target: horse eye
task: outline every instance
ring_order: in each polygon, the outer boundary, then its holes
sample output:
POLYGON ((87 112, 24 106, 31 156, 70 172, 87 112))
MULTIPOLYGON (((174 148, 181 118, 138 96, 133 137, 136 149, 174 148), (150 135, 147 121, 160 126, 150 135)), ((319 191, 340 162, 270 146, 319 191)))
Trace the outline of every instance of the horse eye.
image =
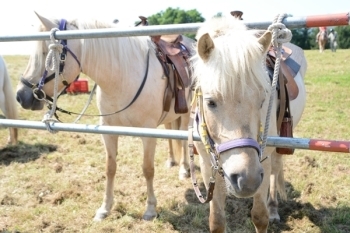
POLYGON ((212 100, 207 100, 207 106, 211 108, 215 108, 217 106, 215 102, 212 100))

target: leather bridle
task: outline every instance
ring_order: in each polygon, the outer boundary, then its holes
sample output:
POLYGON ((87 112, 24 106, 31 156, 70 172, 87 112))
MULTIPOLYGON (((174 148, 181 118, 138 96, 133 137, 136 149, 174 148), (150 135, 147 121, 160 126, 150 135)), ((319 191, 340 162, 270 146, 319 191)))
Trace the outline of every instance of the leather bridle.
MULTIPOLYGON (((55 78, 55 73, 54 73, 47 77, 48 72, 46 68, 43 75, 38 84, 33 84, 27 80, 21 77, 21 82, 26 86, 32 89, 34 98, 39 101, 46 101, 50 110, 52 109, 52 104, 54 100, 43 91, 43 86, 55 78)), ((123 111, 129 107, 134 103, 141 93, 146 82, 148 76, 150 55, 150 51, 148 49, 147 55, 146 66, 146 70, 142 82, 133 99, 126 106, 119 110, 110 113, 94 115, 86 114, 82 114, 62 109, 63 108, 56 107, 55 110, 71 115, 99 116, 107 116, 111 115, 116 114, 123 111)), ((81 71, 81 64, 76 55, 68 48, 66 39, 64 39, 59 42, 63 47, 60 56, 59 75, 63 74, 67 53, 68 52, 71 54, 78 64, 81 71)), ((67 22, 65 19, 61 19, 59 27, 59 30, 66 30, 66 26, 67 22)), ((64 78, 62 82, 65 86, 65 87, 57 97, 58 98, 70 85, 64 78)), ((56 120, 58 120, 57 114, 55 113, 56 120)), ((75 79, 76 81, 79 77, 79 74, 75 79)), ((96 83, 95 85, 94 89, 96 87, 96 83)))
MULTIPOLYGON (((49 70, 45 69, 44 73, 41 78, 40 81, 36 84, 34 84, 23 78, 23 75, 20 80, 25 86, 26 86, 32 89, 33 94, 34 98, 40 101, 44 100, 52 104, 53 100, 50 96, 47 96, 45 92, 43 90, 43 86, 55 78, 55 73, 53 73, 49 76, 47 76, 49 70)), ((71 54, 78 64, 81 70, 81 66, 80 62, 75 54, 68 48, 66 39, 64 39, 59 42, 62 46, 62 53, 60 54, 59 75, 62 75, 64 68, 67 55, 67 51, 71 54)), ((61 19, 59 27, 59 30, 66 30, 66 26, 67 22, 65 19, 61 19)), ((68 88, 70 84, 63 78, 63 79, 62 83, 65 85, 65 89, 62 91, 58 97, 68 88)), ((79 77, 79 74, 75 79, 76 81, 79 77)))
MULTIPOLYGON (((203 109, 202 96, 201 89, 198 87, 195 91, 194 102, 193 100, 190 119, 188 130, 189 133, 188 138, 188 143, 190 158, 190 170, 192 181, 193 187, 200 202, 203 203, 207 203, 212 200, 215 183, 215 177, 218 172, 223 178, 223 170, 219 162, 220 156, 221 153, 232 149, 238 148, 249 147, 255 149, 258 153, 259 159, 261 162, 261 148, 260 144, 257 140, 250 138, 243 138, 235 139, 219 144, 215 143, 213 139, 210 137, 204 117, 203 109), (204 198, 199 189, 196 178, 195 174, 194 155, 193 132, 194 124, 198 132, 205 147, 206 151, 210 156, 212 168, 212 174, 210 178, 208 187, 207 192, 207 196, 208 197, 204 198)), ((261 141, 261 131, 258 136, 258 140, 261 141)))

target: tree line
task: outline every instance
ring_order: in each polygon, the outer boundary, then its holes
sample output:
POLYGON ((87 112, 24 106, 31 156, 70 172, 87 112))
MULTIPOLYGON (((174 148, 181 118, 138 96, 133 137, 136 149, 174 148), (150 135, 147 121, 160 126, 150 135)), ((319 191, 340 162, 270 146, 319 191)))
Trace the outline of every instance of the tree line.
MULTIPOLYGON (((204 22, 205 18, 195 9, 186 11, 178 8, 173 8, 169 7, 164 11, 159 12, 148 17, 148 21, 150 25, 180 24, 187 23, 193 23, 204 22)), ((316 42, 316 35, 320 29, 317 28, 300 28, 291 30, 293 35, 291 42, 297 45, 305 50, 316 49, 318 48, 318 44, 316 42)), ((337 49, 350 49, 350 26, 338 26, 336 27, 332 27, 337 34, 337 49)), ((196 34, 184 34, 187 36, 194 39, 196 34)), ((221 17, 222 13, 220 12, 212 17, 221 17)), ((329 44, 327 44, 326 48, 329 48, 329 44)))
MULTIPOLYGON (((297 45, 305 50, 316 49, 318 48, 318 44, 316 42, 316 35, 319 31, 319 29, 317 28, 300 28, 298 29, 292 29, 292 34, 293 36, 291 42, 297 45)), ((350 26, 338 26, 336 27, 332 27, 333 29, 337 34, 337 48, 342 49, 349 49, 350 47, 350 26)), ((326 48, 329 48, 329 43, 327 43, 326 48)), ((330 28, 327 29, 328 33, 330 28)))

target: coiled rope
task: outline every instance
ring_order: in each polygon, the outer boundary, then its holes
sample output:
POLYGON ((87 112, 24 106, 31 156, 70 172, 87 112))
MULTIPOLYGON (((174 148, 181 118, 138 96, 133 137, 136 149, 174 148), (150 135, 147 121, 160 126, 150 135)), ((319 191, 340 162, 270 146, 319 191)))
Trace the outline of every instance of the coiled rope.
MULTIPOLYGON (((271 89, 271 93, 267 112, 264 131, 263 134, 261 146, 261 154, 263 155, 264 151, 266 147, 269 128, 271 113, 278 79, 280 67, 281 52, 282 48, 282 44, 290 41, 292 37, 291 31, 282 23, 283 19, 290 16, 284 13, 282 14, 278 14, 274 19, 272 24, 267 29, 272 32, 272 43, 273 47, 276 57, 273 78, 271 89)), ((261 162, 262 162, 269 157, 261 158, 261 162)))
POLYGON ((56 28, 52 28, 50 34, 50 38, 52 43, 49 46, 49 52, 45 62, 45 69, 49 71, 55 71, 54 86, 53 104, 51 109, 44 116, 42 122, 44 122, 48 131, 51 133, 57 133, 57 131, 53 130, 50 126, 51 121, 52 122, 58 122, 58 120, 53 117, 55 113, 57 105, 58 91, 58 84, 60 73, 59 75, 60 54, 61 54, 63 49, 63 45, 55 38, 55 32, 60 30, 56 28))

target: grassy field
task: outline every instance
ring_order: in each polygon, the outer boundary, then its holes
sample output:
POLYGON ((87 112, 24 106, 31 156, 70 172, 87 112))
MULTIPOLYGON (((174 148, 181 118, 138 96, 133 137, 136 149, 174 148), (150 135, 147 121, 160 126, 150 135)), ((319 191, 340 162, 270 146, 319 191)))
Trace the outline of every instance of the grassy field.
MULTIPOLYGON (((178 181, 178 166, 168 170, 164 167, 167 151, 167 141, 159 138, 156 154, 156 172, 154 185, 158 203, 159 217, 152 222, 142 221, 146 196, 145 183, 142 173, 141 140, 134 137, 121 137, 115 188, 115 203, 111 215, 101 223, 92 222, 95 211, 100 205, 103 197, 105 177, 104 151, 99 135, 93 134, 61 132, 53 135, 46 131, 26 129, 20 129, 19 134, 20 143, 16 146, 6 146, 8 130, 1 128, 0 133, 0 232, 124 232, 162 233, 167 232, 208 232, 208 205, 200 204, 195 195, 190 180, 178 181)), ((270 233, 292 232, 297 233, 307 232, 314 233, 341 233, 350 232, 350 165, 349 154, 301 150, 296 150, 294 155, 285 155, 285 175, 287 186, 288 200, 280 204, 281 222, 272 224, 269 228, 270 233)), ((307 105, 302 119, 295 132, 295 137, 350 140, 350 50, 339 50, 334 54, 328 50, 322 54, 315 50, 305 51, 308 62, 308 70, 305 79, 307 91, 307 105)), ((249 217, 252 199, 242 199, 228 198, 227 204, 228 232, 242 233, 255 231, 249 217)), ((28 56, 4 56, 10 72, 14 90, 28 60, 28 56)), ((58 105, 62 108, 80 113, 88 98, 87 94, 62 96, 58 105)), ((23 110, 18 104, 20 119, 41 121, 46 110, 35 112, 23 110)), ((98 117, 84 117, 77 123, 98 124, 98 117)), ((77 116, 60 114, 60 118, 63 122, 72 123, 77 116)), ((94 99, 87 113, 96 113, 96 105, 94 99)), ((93 83, 89 82, 91 88, 93 83)))

